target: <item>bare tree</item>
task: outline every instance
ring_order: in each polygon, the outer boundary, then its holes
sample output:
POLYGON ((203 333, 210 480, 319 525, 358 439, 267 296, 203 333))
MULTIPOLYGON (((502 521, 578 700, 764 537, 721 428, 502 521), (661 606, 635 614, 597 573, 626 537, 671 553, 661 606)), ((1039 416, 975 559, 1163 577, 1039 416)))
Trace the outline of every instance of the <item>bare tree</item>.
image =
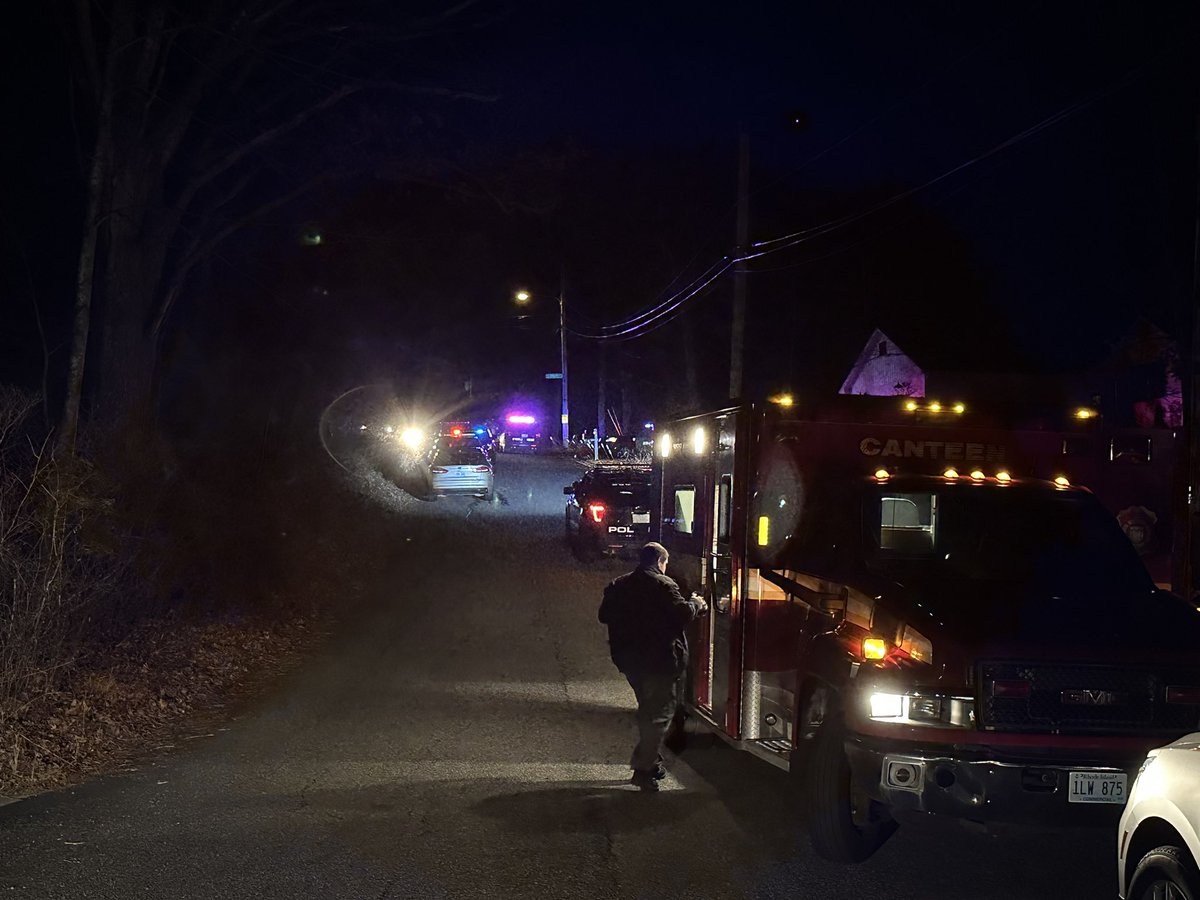
POLYGON ((459 26, 474 4, 469 1, 399 23, 391 5, 372 0, 327 5, 309 0, 218 0, 193 6, 158 0, 60 0, 60 19, 72 42, 77 104, 92 145, 85 162, 87 198, 77 268, 74 323, 66 399, 60 420, 59 445, 74 448, 86 385, 96 413, 110 423, 128 424, 149 413, 161 340, 195 267, 240 229, 335 174, 283 158, 280 146, 352 98, 375 95, 483 99, 479 95, 438 85, 412 84, 413 71, 399 69, 416 39, 431 38, 459 26))

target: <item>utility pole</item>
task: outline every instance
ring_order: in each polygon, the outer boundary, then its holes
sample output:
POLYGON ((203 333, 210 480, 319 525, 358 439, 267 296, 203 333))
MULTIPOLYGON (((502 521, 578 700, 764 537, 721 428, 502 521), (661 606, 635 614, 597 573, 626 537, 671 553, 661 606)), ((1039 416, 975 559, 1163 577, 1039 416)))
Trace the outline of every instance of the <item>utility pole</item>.
POLYGON ((1195 597, 1200 566, 1196 557, 1200 548, 1200 502, 1198 478, 1200 471, 1200 113, 1197 113, 1195 135, 1197 159, 1196 172, 1197 181, 1194 214, 1193 280, 1192 289, 1190 346, 1188 350, 1188 366, 1189 376, 1184 383, 1189 395, 1184 410, 1184 424, 1187 437, 1186 516, 1182 526, 1174 528, 1176 549, 1182 544, 1182 565, 1181 579, 1189 601, 1195 597))
POLYGON ((600 460, 599 447, 605 436, 606 414, 606 349, 604 344, 600 343, 598 347, 597 417, 597 423, 594 444, 594 460, 600 460))
POLYGON ((566 320, 565 313, 565 268, 560 281, 560 360, 561 382, 561 427, 562 447, 566 447, 569 441, 568 369, 566 320))
MULTIPOLYGON (((736 400, 741 398, 743 391, 743 375, 747 286, 746 281, 746 264, 740 261, 735 264, 734 277, 734 293, 731 330, 730 399, 736 400)), ((738 182, 736 222, 736 252, 739 258, 745 255, 748 245, 749 194, 749 136, 743 129, 739 137, 738 182)))

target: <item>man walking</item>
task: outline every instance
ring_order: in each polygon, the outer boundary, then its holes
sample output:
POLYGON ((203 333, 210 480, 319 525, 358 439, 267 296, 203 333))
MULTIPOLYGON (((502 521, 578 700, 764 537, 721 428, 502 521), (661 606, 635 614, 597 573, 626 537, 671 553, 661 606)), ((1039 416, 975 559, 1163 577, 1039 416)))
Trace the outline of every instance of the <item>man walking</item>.
POLYGON ((598 617, 600 622, 608 626, 611 657, 615 665, 626 677, 636 696, 639 738, 631 757, 632 783, 644 791, 658 791, 658 781, 665 776, 661 754, 662 744, 680 703, 687 666, 686 625, 707 611, 707 604, 697 594, 685 600, 675 581, 665 575, 669 553, 660 543, 652 542, 641 548, 638 568, 612 581, 606 588, 598 617))

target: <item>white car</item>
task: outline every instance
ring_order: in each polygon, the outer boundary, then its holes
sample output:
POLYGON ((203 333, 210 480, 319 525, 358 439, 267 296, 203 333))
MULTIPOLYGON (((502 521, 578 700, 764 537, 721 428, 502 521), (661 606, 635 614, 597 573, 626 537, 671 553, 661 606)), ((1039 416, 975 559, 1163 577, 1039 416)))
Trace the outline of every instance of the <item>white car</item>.
POLYGON ((1129 900, 1200 900, 1200 839, 1197 834, 1200 829, 1200 731, 1149 753, 1134 783, 1118 829, 1118 871, 1120 896, 1129 900))
POLYGON ((438 448, 430 466, 431 480, 433 492, 438 495, 467 494, 489 501, 493 498, 494 474, 492 465, 479 447, 472 441, 442 446, 438 448))

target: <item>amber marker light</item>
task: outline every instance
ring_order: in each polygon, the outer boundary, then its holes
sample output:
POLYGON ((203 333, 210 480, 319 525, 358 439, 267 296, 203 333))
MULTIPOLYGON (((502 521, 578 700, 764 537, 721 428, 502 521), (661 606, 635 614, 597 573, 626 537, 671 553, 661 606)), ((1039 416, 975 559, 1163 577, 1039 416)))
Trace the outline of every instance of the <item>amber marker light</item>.
POLYGON ((880 660, 886 658, 888 651, 888 645, 884 640, 876 638, 865 638, 862 644, 862 654, 864 658, 874 660, 880 660))
POLYGON ((965 411, 965 404, 961 403, 956 403, 953 407, 953 411, 957 414, 963 414, 965 411))
POLYGON ((1058 475, 1053 480, 1055 485, 1061 488, 1065 488, 1070 486, 1070 483, 1068 479, 1065 475, 1058 475))
POLYGON ((880 468, 875 471, 874 476, 878 481, 885 481, 889 479, 891 474, 886 468, 880 468))
POLYGON ((959 474, 957 470, 953 468, 947 468, 943 473, 943 477, 947 479, 953 480, 958 478, 959 474))
POLYGON ((985 478, 985 473, 981 470, 976 469, 970 473, 970 477, 975 481, 983 481, 985 478))
POLYGON ((1003 484, 1011 483, 1012 477, 1010 473, 1006 471, 998 471, 995 477, 997 481, 1003 484))
POLYGON ((918 403, 912 400, 908 400, 904 405, 905 410, 912 412, 918 410, 918 403))
POLYGON ((1074 417, 1081 420, 1086 420, 1094 418, 1097 416, 1096 411, 1090 408, 1081 407, 1074 410, 1074 417))
POLYGON ((930 412, 938 413, 943 409, 940 403, 935 401, 929 404, 927 408, 930 412))

